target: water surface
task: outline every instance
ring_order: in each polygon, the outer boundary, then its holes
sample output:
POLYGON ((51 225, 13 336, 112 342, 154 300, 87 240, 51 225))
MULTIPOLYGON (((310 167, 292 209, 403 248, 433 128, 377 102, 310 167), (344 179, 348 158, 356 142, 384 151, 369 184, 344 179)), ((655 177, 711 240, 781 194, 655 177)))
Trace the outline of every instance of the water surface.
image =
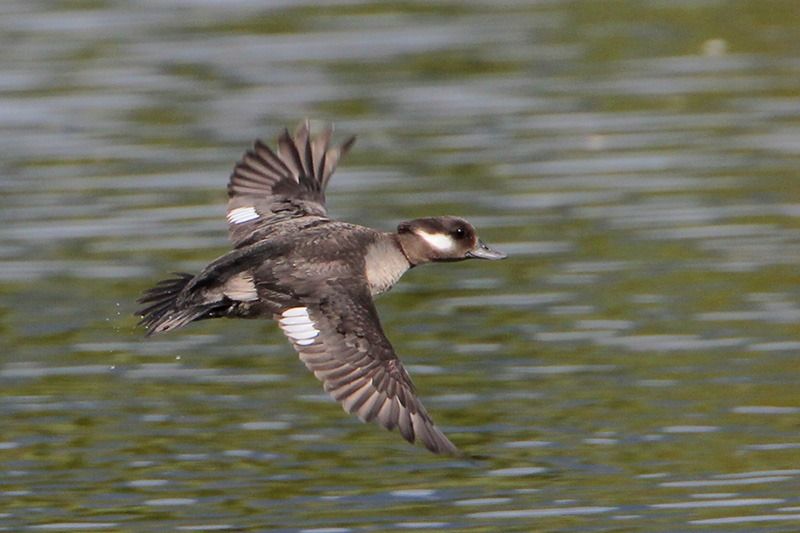
POLYGON ((320 9, 315 2, 181 1, 167 6, 157 2, 3 3, 0 9, 0 343, 0 527, 10 531, 377 531, 417 529, 490 531, 795 531, 800 529, 800 328, 800 105, 797 10, 794 2, 592 2, 584 1, 420 3, 339 2, 320 9), (333 179, 327 202, 336 217, 389 230, 400 220, 431 214, 458 214, 473 220, 484 238, 512 256, 502 263, 471 262, 414 269, 379 305, 384 324, 434 418, 460 447, 484 460, 441 459, 342 413, 298 360, 272 323, 211 321, 146 341, 132 316, 138 294, 171 271, 196 270, 227 249, 223 189, 233 163, 256 136, 273 140, 279 128, 309 116, 335 122, 339 136, 359 134, 358 143, 333 179))

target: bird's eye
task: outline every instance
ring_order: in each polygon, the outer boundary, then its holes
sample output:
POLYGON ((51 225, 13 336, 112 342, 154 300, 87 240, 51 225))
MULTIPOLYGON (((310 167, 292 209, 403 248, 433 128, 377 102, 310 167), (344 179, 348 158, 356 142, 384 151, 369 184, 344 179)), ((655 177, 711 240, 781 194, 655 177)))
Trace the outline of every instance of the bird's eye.
POLYGON ((452 233, 453 237, 457 239, 461 239, 465 237, 466 235, 466 231, 465 227, 461 226, 458 226, 452 233))

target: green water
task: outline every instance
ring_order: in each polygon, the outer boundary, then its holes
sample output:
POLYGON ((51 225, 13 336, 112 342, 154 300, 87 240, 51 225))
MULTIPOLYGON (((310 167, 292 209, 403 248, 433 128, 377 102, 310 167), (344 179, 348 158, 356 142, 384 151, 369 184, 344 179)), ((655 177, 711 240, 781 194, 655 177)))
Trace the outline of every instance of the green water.
POLYGON ((11 531, 379 531, 415 529, 465 531, 800 531, 800 106, 799 17, 795 2, 492 2, 291 4, 273 6, 238 0, 230 3, 6 2, 0 8, 0 457, 0 529, 11 531), (360 136, 332 182, 327 202, 334 217, 385 229, 416 216, 456 213, 473 221, 486 241, 510 253, 507 261, 435 265, 413 270, 378 304, 385 329, 406 364, 431 415, 460 448, 485 459, 466 461, 436 457, 375 426, 361 424, 328 399, 271 322, 211 320, 147 341, 132 315, 138 294, 172 271, 197 270, 229 248, 224 220, 225 184, 233 163, 257 136, 270 140, 305 116, 336 123, 338 137, 360 136))

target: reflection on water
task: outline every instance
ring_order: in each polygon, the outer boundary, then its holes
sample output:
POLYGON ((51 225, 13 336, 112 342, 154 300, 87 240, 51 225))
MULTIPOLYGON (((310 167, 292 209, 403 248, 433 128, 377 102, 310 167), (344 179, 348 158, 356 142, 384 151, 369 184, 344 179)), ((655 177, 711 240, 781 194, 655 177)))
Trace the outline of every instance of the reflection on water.
POLYGON ((730 16, 737 3, 611 4, 578 1, 427 4, 272 2, 186 0, 166 6, 153 2, 56 4, 9 1, 0 5, 0 187, 0 385, 0 530, 338 531, 407 529, 576 530, 673 530, 687 528, 792 531, 800 528, 798 398, 800 215, 800 87, 794 42, 800 26, 792 1, 750 6, 730 16), (257 135, 268 137, 305 116, 335 121, 340 135, 359 134, 358 144, 334 178, 328 200, 335 216, 389 230, 400 220, 428 214, 458 213, 474 221, 485 238, 512 255, 506 262, 416 268, 380 305, 384 323, 439 424, 463 449, 486 458, 472 461, 437 458, 344 415, 305 370, 275 328, 264 323, 209 321, 158 339, 144 340, 131 315, 137 295, 169 271, 196 270, 227 249, 223 187, 232 164, 257 135))

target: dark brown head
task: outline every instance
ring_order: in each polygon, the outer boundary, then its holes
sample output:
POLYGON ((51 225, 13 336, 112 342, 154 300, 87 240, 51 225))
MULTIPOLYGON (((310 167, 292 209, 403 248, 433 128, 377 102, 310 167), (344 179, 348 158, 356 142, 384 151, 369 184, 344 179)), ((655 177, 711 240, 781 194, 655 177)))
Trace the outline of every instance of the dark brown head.
POLYGON ((505 258, 506 254, 488 247, 479 239, 473 226, 464 219, 451 216, 422 218, 403 222, 398 225, 398 238, 406 256, 413 265, 429 262, 459 261, 472 258, 488 259, 492 260, 505 258))

